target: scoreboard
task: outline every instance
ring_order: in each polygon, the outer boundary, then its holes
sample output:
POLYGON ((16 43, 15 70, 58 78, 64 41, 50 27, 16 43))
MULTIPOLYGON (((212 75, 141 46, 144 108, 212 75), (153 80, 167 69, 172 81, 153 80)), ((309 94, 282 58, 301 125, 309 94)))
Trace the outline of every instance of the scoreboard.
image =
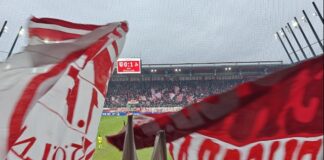
POLYGON ((117 73, 120 74, 140 74, 141 72, 141 62, 140 58, 121 58, 117 60, 117 73))

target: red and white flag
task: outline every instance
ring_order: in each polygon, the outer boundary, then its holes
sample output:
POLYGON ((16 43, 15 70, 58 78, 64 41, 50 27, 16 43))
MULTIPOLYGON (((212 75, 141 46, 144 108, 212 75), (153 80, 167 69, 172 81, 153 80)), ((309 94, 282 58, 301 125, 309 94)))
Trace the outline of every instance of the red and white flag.
MULTIPOLYGON (((280 159, 293 160, 307 159, 316 160, 323 158, 323 59, 323 55, 275 73, 253 82, 248 82, 240 85, 232 90, 219 95, 210 96, 197 103, 190 105, 178 112, 170 114, 164 114, 156 116, 152 116, 147 119, 154 119, 141 125, 134 126, 134 132, 135 142, 138 149, 146 147, 153 146, 156 133, 160 130, 165 130, 170 154, 176 160, 244 160, 248 159, 261 160, 263 159, 276 160, 280 159)), ((108 137, 107 140, 120 149, 122 148, 124 132, 120 134, 108 137)))
POLYGON ((113 71, 113 64, 119 55, 123 47, 128 27, 126 22, 117 22, 99 26, 99 25, 78 24, 56 19, 46 18, 38 18, 32 17, 29 23, 29 31, 30 41, 24 52, 14 55, 4 63, 0 63, 0 159, 14 160, 19 159, 69 159, 73 160, 80 159, 91 159, 95 148, 97 130, 107 91, 108 82, 113 71))

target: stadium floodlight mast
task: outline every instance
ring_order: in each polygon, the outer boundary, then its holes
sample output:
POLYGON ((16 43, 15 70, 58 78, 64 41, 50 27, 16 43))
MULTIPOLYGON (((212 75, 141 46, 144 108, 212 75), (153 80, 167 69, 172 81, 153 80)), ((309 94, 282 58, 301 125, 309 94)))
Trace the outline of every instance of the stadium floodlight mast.
POLYGON ((21 26, 17 34, 13 44, 12 45, 7 57, 7 59, 10 57, 16 44, 19 37, 19 36, 23 36, 24 34, 24 30, 22 26, 21 26))
POLYGON ((288 37, 285 32, 283 28, 281 28, 281 35, 286 38, 287 41, 295 56, 298 62, 300 62, 300 61, 299 57, 298 57, 296 52, 288 37))
MULTIPOLYGON (((292 23, 294 27, 294 28, 298 28, 302 34, 307 44, 311 51, 313 56, 315 57, 316 55, 307 37, 303 29, 299 23, 297 18, 295 16, 294 19, 292 23)), ((302 18, 303 20, 303 17, 302 18)), ((304 18, 305 20, 305 17, 304 18)))
POLYGON ((324 23, 324 19, 319 10, 315 2, 312 2, 314 9, 315 7, 316 13, 313 13, 313 16, 318 16, 320 19, 323 25, 324 23))
POLYGON ((294 63, 294 62, 291 57, 285 45, 280 36, 278 32, 276 32, 275 37, 275 39, 279 39, 279 40, 281 43, 284 49, 287 54, 288 57, 292 64, 294 63))
MULTIPOLYGON (((281 43, 291 62, 294 63, 287 48, 284 43, 283 39, 281 38, 286 38, 287 41, 290 47, 298 62, 300 61, 300 60, 296 52, 296 51, 290 41, 284 29, 285 28, 289 34, 290 33, 291 33, 295 40, 297 44, 305 59, 307 59, 308 58, 297 37, 294 31, 293 32, 293 28, 298 28, 300 31, 306 42, 308 47, 310 48, 311 52, 314 57, 316 56, 315 52, 306 35, 301 25, 296 17, 293 18, 295 19, 291 22, 292 26, 292 28, 288 22, 287 25, 287 26, 281 28, 281 29, 278 34, 278 32, 274 33, 275 39, 279 39, 281 43)), ((304 16, 300 18, 302 19, 301 20, 309 25, 317 41, 317 42, 324 53, 324 47, 315 30, 305 11, 306 10, 302 10, 304 16)), ((324 20, 315 3, 316 2, 312 2, 313 5, 316 11, 317 12, 313 13, 313 16, 319 16, 320 19, 323 24, 324 24, 324 20)))
POLYGON ((6 20, 3 25, 0 31, 0 38, 2 36, 3 32, 6 32, 7 26, 6 28, 7 22, 7 20, 6 20))
POLYGON ((306 21, 309 25, 317 41, 320 46, 320 47, 324 53, 324 49, 323 45, 320 40, 316 32, 316 31, 313 26, 306 13, 305 10, 302 11, 304 15, 306 21))
MULTIPOLYGON (((299 41, 298 42, 298 38, 296 36, 289 23, 288 22, 286 28, 288 25, 288 30, 289 28, 290 32, 293 36, 297 44, 305 59, 308 59, 299 41)), ((299 24, 294 23, 293 22, 293 26, 295 27, 299 24)))

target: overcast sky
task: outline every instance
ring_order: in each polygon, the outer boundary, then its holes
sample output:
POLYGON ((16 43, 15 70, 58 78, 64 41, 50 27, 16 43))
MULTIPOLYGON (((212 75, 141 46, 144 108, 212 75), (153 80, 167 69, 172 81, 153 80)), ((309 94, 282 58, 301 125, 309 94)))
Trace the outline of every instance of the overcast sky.
MULTIPOLYGON (((0 59, 5 57, 8 52, 18 30, 22 24, 25 28, 28 18, 32 15, 39 17, 51 17, 63 19, 80 23, 85 23, 104 24, 108 22, 115 21, 127 20, 130 28, 122 55, 122 57, 141 57, 144 64, 153 63, 173 63, 243 61, 268 60, 282 60, 289 63, 289 61, 279 41, 274 39, 274 33, 296 16, 300 19, 302 16, 302 10, 305 9, 318 32, 322 40, 323 38, 323 26, 318 17, 312 16, 315 11, 312 6, 311 0, 197 0, 86 0, 0 0, 0 27, 6 19, 8 22, 9 31, 0 38, 0 59)), ((311 42, 316 42, 315 38, 306 23, 301 23, 311 42)), ((20 51, 26 43, 26 38, 20 38, 14 52, 20 51)), ((303 46, 307 46, 298 30, 294 30, 301 41, 303 46)), ((321 10, 323 7, 323 0, 315 0, 321 10)), ((289 35, 296 50, 297 46, 290 35, 289 35)), ((318 54, 320 52, 318 45, 314 45, 318 54)), ((306 50, 307 54, 310 55, 310 51, 306 50)))

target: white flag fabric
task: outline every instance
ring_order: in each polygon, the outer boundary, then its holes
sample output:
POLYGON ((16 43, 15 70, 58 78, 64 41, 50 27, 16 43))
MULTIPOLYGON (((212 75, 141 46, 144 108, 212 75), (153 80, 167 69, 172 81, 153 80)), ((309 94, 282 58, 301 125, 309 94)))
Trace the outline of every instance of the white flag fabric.
POLYGON ((113 65, 123 47, 128 27, 126 22, 120 22, 98 25, 78 24, 56 19, 46 18, 38 18, 32 17, 29 24, 29 44, 23 53, 15 54, 4 63, 0 63, 0 159, 14 160, 19 159, 36 160, 41 159, 67 159, 71 160, 82 159, 91 159, 95 148, 95 140, 109 80, 113 70, 113 65))

